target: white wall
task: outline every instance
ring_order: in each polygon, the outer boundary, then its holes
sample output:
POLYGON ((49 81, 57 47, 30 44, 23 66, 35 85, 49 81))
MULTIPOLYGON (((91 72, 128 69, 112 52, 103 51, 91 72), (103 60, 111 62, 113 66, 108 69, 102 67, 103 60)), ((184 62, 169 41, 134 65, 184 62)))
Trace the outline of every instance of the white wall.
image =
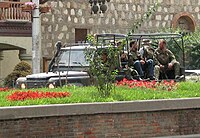
POLYGON ((19 52, 18 50, 11 50, 7 51, 3 51, 3 60, 1 62, 1 67, 0 78, 4 78, 13 71, 15 65, 19 63, 20 61, 18 56, 19 52))
MULTIPOLYGON (((18 64, 20 62, 19 55, 19 48, 25 49, 28 56, 31 56, 32 54, 32 38, 30 37, 0 37, 0 43, 11 45, 13 45, 13 47, 16 47, 16 50, 6 50, 2 51, 3 60, 0 60, 0 79, 4 79, 6 76, 12 72, 16 64, 18 64)), ((31 65, 31 59, 29 60, 26 61, 31 65)))

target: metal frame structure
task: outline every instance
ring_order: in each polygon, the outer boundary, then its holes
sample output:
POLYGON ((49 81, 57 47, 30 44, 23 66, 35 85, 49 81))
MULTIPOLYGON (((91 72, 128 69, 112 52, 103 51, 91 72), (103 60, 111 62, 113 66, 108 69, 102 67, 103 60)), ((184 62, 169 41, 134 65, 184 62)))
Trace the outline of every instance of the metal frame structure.
MULTIPOLYGON (((140 34, 130 34, 127 36, 127 40, 130 41, 135 40, 139 41, 139 45, 141 42, 141 40, 146 39, 154 40, 165 39, 172 39, 175 43, 178 48, 182 51, 182 59, 183 57, 182 61, 183 65, 182 63, 183 68, 182 66, 183 70, 184 68, 183 74, 185 79, 185 51, 184 44, 183 35, 178 33, 148 33, 144 34, 146 33, 142 33, 140 34), (177 39, 180 39, 181 41, 181 45, 178 44, 177 39)), ((128 48, 129 50, 129 46, 128 44, 128 48)))
POLYGON ((100 41, 108 41, 106 40, 111 41, 113 41, 114 45, 115 45, 117 41, 121 40, 126 39, 127 35, 123 34, 108 33, 104 33, 106 34, 96 34, 95 37, 97 41, 97 43, 101 43, 99 42, 103 43, 105 43, 100 41))
POLYGON ((135 40, 139 41, 139 45, 140 45, 142 40, 145 39, 155 40, 164 39, 172 39, 175 43, 177 47, 181 50, 182 54, 182 64, 184 79, 185 77, 185 51, 184 44, 183 35, 178 33, 166 33, 162 32, 164 33, 145 33, 127 34, 129 35, 122 34, 112 33, 96 34, 95 36, 97 43, 102 44, 111 44, 116 45, 117 42, 124 39, 126 40, 126 44, 125 49, 128 53, 130 48, 129 45, 130 41, 135 40), (180 39, 181 40, 181 44, 180 46, 176 39, 180 39), (105 42, 108 41, 108 43, 105 42))

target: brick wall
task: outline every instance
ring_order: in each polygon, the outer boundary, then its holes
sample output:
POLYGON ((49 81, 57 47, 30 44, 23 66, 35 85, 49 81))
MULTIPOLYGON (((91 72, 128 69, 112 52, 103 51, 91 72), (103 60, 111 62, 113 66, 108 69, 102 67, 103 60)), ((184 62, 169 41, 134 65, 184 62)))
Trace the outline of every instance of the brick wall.
POLYGON ((169 100, 143 101, 115 103, 84 104, 61 105, 39 106, 3 108, 0 109, 0 138, 25 137, 29 138, 34 137, 42 138, 47 137, 52 137, 59 138, 57 137, 72 138, 121 138, 144 137, 170 136, 181 135, 196 134, 200 133, 200 113, 199 104, 200 99, 183 99, 179 100, 169 100))

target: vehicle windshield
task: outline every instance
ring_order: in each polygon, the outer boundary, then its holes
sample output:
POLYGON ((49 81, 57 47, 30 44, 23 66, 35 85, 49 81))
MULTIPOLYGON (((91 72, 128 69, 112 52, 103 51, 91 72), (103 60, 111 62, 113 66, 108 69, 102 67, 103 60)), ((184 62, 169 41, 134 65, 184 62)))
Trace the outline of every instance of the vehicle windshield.
POLYGON ((59 58, 59 65, 62 66, 76 66, 78 67, 81 66, 79 67, 84 66, 89 66, 89 64, 86 60, 85 56, 84 51, 83 49, 77 49, 75 50, 71 49, 73 50, 68 51, 70 50, 65 50, 61 51, 59 58))

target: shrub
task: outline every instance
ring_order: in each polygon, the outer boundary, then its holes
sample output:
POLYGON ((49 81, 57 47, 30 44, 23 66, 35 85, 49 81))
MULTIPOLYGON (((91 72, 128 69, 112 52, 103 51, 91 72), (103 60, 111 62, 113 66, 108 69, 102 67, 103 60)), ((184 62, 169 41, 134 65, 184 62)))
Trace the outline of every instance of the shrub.
MULTIPOLYGON (((95 85, 101 97, 106 97, 110 96, 112 89, 113 91, 115 86, 113 83, 117 74, 117 72, 115 69, 115 67, 117 67, 118 58, 117 57, 118 52, 119 54, 119 49, 118 49, 114 47, 110 44, 107 48, 103 47, 105 48, 102 47, 102 49, 95 48, 99 50, 95 50, 91 48, 86 48, 85 52, 86 60, 89 62, 90 66, 89 71, 91 76, 95 78, 95 85), (106 57, 104 62, 104 60, 103 55, 107 56, 106 57)), ((95 47, 95 45, 98 46, 98 45, 95 39, 92 35, 88 35, 87 38, 87 40, 93 44, 95 47)))
POLYGON ((18 77, 25 77, 27 75, 31 74, 31 67, 27 62, 21 61, 21 62, 17 64, 14 68, 13 72, 12 72, 6 77, 4 81, 4 85, 7 87, 14 87, 15 83, 15 81, 16 81, 18 77))
POLYGON ((31 71, 31 67, 27 62, 23 61, 22 61, 14 67, 14 71, 23 71, 27 72, 31 71))
POLYGON ((199 69, 200 67, 200 40, 199 42, 200 36, 200 28, 197 28, 195 32, 191 33, 190 34, 185 36, 184 39, 185 37, 186 53, 186 57, 187 55, 186 59, 188 60, 187 63, 187 69, 199 69))

